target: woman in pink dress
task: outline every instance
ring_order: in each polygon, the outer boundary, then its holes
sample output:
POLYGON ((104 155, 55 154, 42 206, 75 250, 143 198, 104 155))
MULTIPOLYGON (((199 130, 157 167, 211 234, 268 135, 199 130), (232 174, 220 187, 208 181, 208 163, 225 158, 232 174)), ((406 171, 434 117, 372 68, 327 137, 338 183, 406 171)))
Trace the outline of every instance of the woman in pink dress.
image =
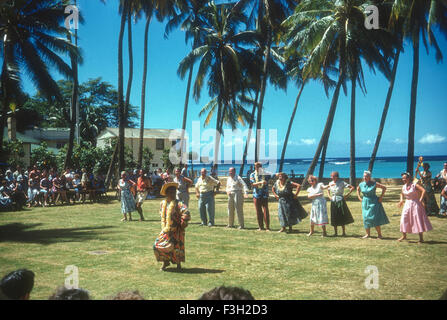
POLYGON ((403 236, 396 241, 406 240, 407 233, 419 233, 419 243, 423 243, 423 233, 432 230, 432 226, 426 214, 422 201, 425 195, 425 189, 421 186, 412 182, 412 176, 408 173, 402 173, 402 179, 404 183, 400 197, 400 201, 398 205, 400 207, 404 205, 401 218, 400 226, 400 230, 403 236))

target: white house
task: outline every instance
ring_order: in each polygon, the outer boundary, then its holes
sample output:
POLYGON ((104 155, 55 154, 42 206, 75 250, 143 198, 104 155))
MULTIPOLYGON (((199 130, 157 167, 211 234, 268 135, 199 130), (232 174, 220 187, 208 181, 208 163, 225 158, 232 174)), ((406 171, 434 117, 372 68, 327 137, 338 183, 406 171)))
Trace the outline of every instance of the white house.
MULTIPOLYGON (((170 148, 180 140, 181 136, 180 131, 172 129, 144 129, 143 138, 143 148, 148 147, 154 155, 152 161, 152 170, 163 166, 163 162, 161 159, 164 149, 170 148)), ((139 141, 140 128, 125 128, 125 145, 131 148, 135 161, 138 157, 139 141)), ((101 147, 110 146, 113 139, 117 139, 119 134, 119 128, 114 128, 108 127, 101 131, 97 138, 97 147, 101 147)))

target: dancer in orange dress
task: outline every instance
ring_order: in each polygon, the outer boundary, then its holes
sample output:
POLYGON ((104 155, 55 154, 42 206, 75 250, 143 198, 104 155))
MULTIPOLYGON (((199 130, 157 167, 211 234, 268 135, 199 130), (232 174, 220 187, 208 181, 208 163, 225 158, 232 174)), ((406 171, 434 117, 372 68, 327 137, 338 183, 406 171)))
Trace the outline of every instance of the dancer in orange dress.
POLYGON ((166 196, 166 199, 161 202, 160 210, 162 231, 157 238, 153 246, 155 256, 158 261, 163 262, 161 270, 164 272, 171 262, 177 265, 177 269, 181 270, 181 262, 185 262, 185 229, 187 226, 190 219, 190 214, 187 207, 181 202, 176 199, 176 192, 179 184, 173 182, 169 182, 164 184, 160 192, 161 195, 166 196))

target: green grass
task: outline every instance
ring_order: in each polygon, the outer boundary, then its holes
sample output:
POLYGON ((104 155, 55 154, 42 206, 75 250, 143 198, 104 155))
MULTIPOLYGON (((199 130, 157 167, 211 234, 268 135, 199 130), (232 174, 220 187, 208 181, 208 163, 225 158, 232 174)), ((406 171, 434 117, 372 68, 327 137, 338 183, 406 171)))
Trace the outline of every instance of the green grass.
MULTIPOLYGON (((161 265, 155 260, 152 245, 160 230, 158 210, 160 199, 145 202, 143 207, 147 221, 121 223, 120 204, 116 200, 105 204, 90 204, 29 209, 19 212, 0 212, 0 275, 19 268, 32 269, 36 275, 32 299, 47 299, 56 287, 64 283, 66 265, 76 265, 79 269, 79 286, 88 290, 94 299, 103 299, 121 290, 138 290, 146 299, 197 299, 203 292, 220 285, 241 286, 251 291, 256 299, 438 299, 447 287, 447 219, 430 218, 435 229, 425 234, 426 243, 417 245, 418 235, 409 235, 409 242, 398 243, 400 211, 397 207, 399 187, 389 189, 384 205, 391 223, 383 227, 384 240, 361 239, 364 233, 359 202, 353 194, 348 202, 356 223, 347 226, 348 237, 332 237, 333 228, 328 229, 330 237, 321 238, 321 227, 311 238, 307 237, 309 222, 308 218, 294 228, 296 233, 288 234, 258 232, 252 199, 246 199, 245 208, 246 230, 227 229, 226 195, 218 195, 216 199, 216 228, 200 227, 196 199, 191 195, 191 223, 186 232, 186 260, 183 273, 158 271, 161 265), (366 277, 365 268, 370 265, 378 266, 379 274, 379 289, 366 290, 364 283, 366 277), (93 254, 93 251, 106 251, 103 255, 93 254)), ((278 231, 277 202, 270 201, 271 229, 278 231)), ((300 198, 306 210, 311 209, 304 192, 300 198)))

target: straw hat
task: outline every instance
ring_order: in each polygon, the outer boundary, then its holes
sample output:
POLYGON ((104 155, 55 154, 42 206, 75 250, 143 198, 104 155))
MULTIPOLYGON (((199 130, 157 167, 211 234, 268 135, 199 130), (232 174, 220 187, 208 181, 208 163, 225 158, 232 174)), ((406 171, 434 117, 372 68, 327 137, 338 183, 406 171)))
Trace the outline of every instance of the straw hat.
POLYGON ((174 182, 167 182, 169 183, 165 183, 162 187, 160 191, 160 193, 162 196, 166 196, 165 191, 166 193, 166 190, 170 187, 175 187, 177 190, 178 186, 178 183, 174 182))

